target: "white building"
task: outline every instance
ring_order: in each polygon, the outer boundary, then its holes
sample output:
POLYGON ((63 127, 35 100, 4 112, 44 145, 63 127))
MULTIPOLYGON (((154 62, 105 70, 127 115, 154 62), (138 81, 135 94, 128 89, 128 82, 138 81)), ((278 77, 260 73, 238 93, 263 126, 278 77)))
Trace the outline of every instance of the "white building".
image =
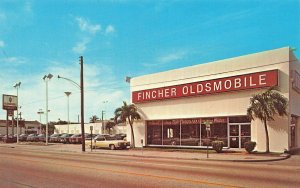
MULTIPOLYGON (((270 151, 277 152, 282 152, 286 149, 296 148, 300 146, 300 76, 300 64, 289 47, 277 49, 198 65, 132 78, 130 83, 132 103, 136 105, 143 119, 135 123, 134 128, 136 146, 141 147, 141 138, 144 146, 193 147, 205 147, 204 139, 223 140, 227 148, 242 148, 245 142, 251 140, 257 143, 256 151, 265 151, 265 132, 263 124, 260 120, 250 121, 246 116, 246 111, 250 103, 250 99, 253 95, 264 91, 272 86, 276 86, 279 90, 289 101, 288 116, 275 118, 275 121, 268 122, 270 142, 270 151), (210 131, 206 131, 205 122, 211 122, 210 131)), ((130 126, 127 130, 128 139, 130 137, 130 126)))
MULTIPOLYGON (((70 134, 80 134, 81 132, 81 125, 80 123, 78 124, 71 124, 55 125, 55 129, 54 132, 57 133, 68 133, 68 129, 70 134)), ((93 128, 93 134, 106 134, 109 132, 106 130, 104 131, 102 127, 102 122, 97 122, 95 123, 88 123, 84 124, 85 129, 85 133, 89 133, 91 132, 90 129, 91 125, 93 128)), ((126 126, 122 124, 117 124, 119 125, 114 126, 110 133, 113 134, 126 133, 126 126)), ((105 120, 104 125, 106 122, 105 120)))

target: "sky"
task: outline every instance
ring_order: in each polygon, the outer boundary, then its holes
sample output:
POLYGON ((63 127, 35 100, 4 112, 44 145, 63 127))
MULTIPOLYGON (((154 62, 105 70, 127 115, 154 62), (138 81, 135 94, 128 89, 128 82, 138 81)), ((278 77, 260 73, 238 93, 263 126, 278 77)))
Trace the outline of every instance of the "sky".
MULTIPOLYGON (((126 0, 0 0, 0 94, 17 95, 17 90, 12 86, 20 81, 21 85, 18 91, 20 111, 26 120, 41 120, 45 124, 45 115, 38 116, 37 112, 41 109, 45 112, 46 106, 46 84, 42 78, 49 73, 55 75, 48 83, 48 91, 49 121, 67 120, 67 109, 68 99, 64 92, 68 91, 73 93, 69 97, 69 116, 71 122, 77 122, 80 111, 80 91, 78 87, 70 82, 57 78, 58 74, 80 84, 80 72, 79 57, 84 56, 85 123, 94 115, 101 117, 101 112, 105 110, 104 119, 112 118, 116 108, 121 107, 124 101, 130 103, 130 91, 129 84, 124 81, 126 76, 135 77, 224 59, 288 46, 298 49, 293 52, 300 58, 300 0, 294 0, 256 0, 126 0)), ((6 119, 6 111, 0 109, 0 119, 6 119)))

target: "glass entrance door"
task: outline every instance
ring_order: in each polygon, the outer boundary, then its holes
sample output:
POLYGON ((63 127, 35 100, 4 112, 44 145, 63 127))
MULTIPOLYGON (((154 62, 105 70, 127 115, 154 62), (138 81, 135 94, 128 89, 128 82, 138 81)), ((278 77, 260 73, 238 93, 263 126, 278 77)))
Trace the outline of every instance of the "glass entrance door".
POLYGON ((251 128, 250 124, 230 124, 229 127, 229 144, 230 148, 244 148, 244 143, 251 140, 251 128))

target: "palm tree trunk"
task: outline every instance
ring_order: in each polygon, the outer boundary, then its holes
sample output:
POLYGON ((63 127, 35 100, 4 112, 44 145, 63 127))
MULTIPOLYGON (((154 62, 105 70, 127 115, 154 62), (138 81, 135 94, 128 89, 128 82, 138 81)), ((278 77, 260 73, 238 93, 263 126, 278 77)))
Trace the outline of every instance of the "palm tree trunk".
POLYGON ((269 153, 270 152, 269 147, 269 136, 268 132, 267 123, 266 119, 264 119, 264 124, 266 136, 266 153, 269 153))
POLYGON ((131 132, 132 141, 131 146, 133 148, 135 148, 135 141, 133 129, 132 125, 130 122, 131 132))

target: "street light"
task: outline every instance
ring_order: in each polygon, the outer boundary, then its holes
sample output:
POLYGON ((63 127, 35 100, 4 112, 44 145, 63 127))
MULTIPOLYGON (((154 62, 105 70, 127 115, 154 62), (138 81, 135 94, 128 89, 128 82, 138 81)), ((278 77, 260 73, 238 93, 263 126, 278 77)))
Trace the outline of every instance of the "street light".
POLYGON ((46 145, 48 145, 48 82, 53 76, 53 75, 49 73, 49 74, 44 76, 43 79, 45 81, 46 85, 46 113, 45 111, 46 117, 46 145))
POLYGON ((67 106, 68 120, 68 129, 67 133, 69 134, 69 127, 70 123, 69 116, 69 97, 71 94, 71 92, 64 92, 66 95, 68 99, 67 102, 67 106))
POLYGON ((40 134, 42 134, 42 126, 41 119, 41 115, 45 113, 41 110, 43 109, 38 109, 40 110, 36 113, 39 114, 40 130, 40 134))
POLYGON ((81 93, 81 126, 82 142, 82 151, 85 152, 85 138, 84 121, 84 90, 83 73, 83 56, 80 56, 80 85, 75 82, 72 80, 71 79, 62 77, 58 75, 58 78, 61 78, 66 80, 74 84, 75 85, 80 89, 81 93))
POLYGON ((108 103, 107 99, 106 101, 102 101, 102 102, 104 105, 104 110, 102 110, 102 121, 103 133, 105 131, 106 133, 106 126, 104 121, 104 117, 106 110, 106 104, 108 103))
POLYGON ((19 102, 18 97, 18 89, 20 88, 21 82, 16 83, 13 87, 15 87, 17 90, 17 144, 19 144, 19 105, 18 100, 19 102))

